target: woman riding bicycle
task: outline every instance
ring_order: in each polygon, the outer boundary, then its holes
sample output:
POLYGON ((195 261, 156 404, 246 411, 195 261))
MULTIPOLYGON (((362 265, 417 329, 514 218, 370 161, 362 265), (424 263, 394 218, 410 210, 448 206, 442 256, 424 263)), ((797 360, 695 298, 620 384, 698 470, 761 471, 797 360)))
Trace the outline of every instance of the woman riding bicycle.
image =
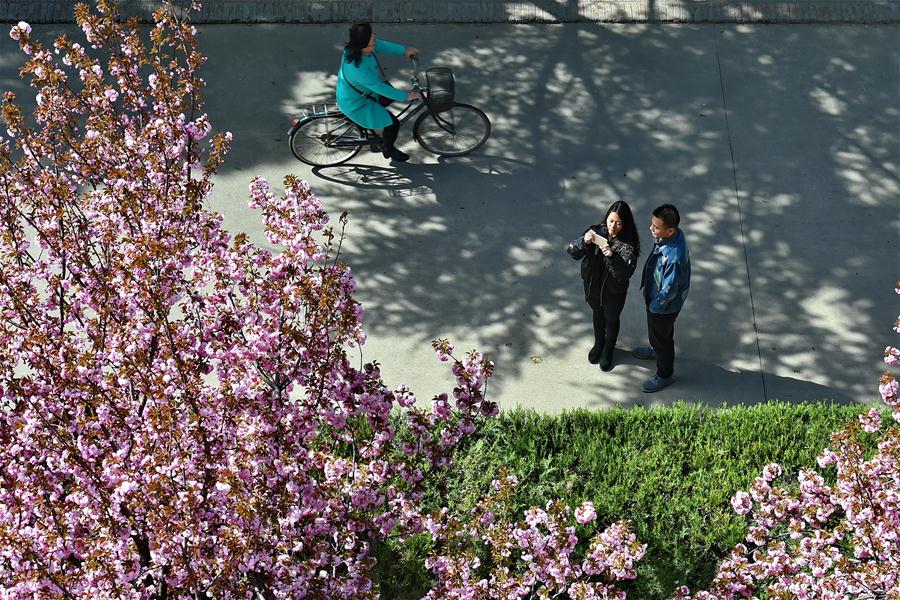
POLYGON ((362 127, 370 129, 382 129, 383 146, 382 151, 384 157, 400 162, 408 160, 409 156, 395 147, 400 125, 396 117, 379 102, 383 97, 395 101, 405 101, 422 100, 422 95, 415 91, 406 92, 395 88, 386 82, 375 52, 390 55, 403 55, 408 59, 418 56, 419 50, 413 47, 376 39, 370 24, 361 23, 352 25, 349 31, 349 39, 342 54, 341 67, 339 71, 336 92, 338 108, 349 118, 362 127))

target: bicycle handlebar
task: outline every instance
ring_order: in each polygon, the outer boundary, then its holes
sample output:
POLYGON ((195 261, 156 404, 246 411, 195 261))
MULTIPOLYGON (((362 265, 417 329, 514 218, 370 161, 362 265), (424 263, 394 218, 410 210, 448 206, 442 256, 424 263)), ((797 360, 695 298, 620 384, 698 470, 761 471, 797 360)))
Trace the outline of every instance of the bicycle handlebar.
POLYGON ((418 65, 419 61, 417 56, 412 56, 410 60, 412 64, 412 75, 410 81, 412 85, 414 90, 421 91, 419 80, 419 70, 418 65))

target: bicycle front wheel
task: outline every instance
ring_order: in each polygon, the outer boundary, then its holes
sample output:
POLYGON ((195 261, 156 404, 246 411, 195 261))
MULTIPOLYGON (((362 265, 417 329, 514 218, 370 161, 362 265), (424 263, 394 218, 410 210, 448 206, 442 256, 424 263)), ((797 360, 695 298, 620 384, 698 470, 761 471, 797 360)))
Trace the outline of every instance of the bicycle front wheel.
POLYGON ((483 145, 491 134, 491 124, 485 113, 473 106, 456 102, 449 110, 436 114, 426 112, 419 116, 414 126, 413 135, 422 147, 435 154, 443 156, 460 156, 469 154, 483 145))
POLYGON ((289 139, 290 148, 295 157, 305 163, 315 166, 330 166, 340 164, 354 157, 360 150, 360 145, 334 145, 341 140, 347 140, 359 137, 360 133, 357 126, 344 115, 331 115, 311 119, 303 123, 293 131, 289 139))

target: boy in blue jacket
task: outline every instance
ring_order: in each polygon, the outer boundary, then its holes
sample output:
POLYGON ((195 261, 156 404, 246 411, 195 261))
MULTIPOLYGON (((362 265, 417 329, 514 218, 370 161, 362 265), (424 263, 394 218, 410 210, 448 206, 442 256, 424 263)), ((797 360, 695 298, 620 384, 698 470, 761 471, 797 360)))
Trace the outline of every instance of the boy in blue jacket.
POLYGON ((688 294, 691 274, 690 256, 683 231, 679 229, 680 216, 676 206, 664 203, 653 211, 650 230, 656 242, 643 267, 641 287, 647 308, 648 335, 650 346, 638 348, 632 353, 638 358, 648 360, 656 359, 657 373, 642 384, 641 389, 648 393, 659 391, 674 382, 674 324, 688 294))

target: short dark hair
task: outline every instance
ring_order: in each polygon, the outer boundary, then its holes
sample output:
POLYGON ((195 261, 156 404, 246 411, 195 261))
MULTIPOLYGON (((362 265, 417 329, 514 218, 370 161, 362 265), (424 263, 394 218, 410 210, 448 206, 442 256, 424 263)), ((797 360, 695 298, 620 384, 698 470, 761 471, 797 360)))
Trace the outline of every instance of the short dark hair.
POLYGON ((680 221, 680 217, 678 209, 673 204, 663 204, 654 209, 652 213, 653 216, 659 219, 669 228, 678 228, 680 221))
POLYGON ((368 23, 356 23, 349 28, 348 41, 345 46, 345 57, 347 62, 352 62, 358 67, 362 56, 362 49, 368 46, 370 40, 372 35, 372 26, 368 23))

